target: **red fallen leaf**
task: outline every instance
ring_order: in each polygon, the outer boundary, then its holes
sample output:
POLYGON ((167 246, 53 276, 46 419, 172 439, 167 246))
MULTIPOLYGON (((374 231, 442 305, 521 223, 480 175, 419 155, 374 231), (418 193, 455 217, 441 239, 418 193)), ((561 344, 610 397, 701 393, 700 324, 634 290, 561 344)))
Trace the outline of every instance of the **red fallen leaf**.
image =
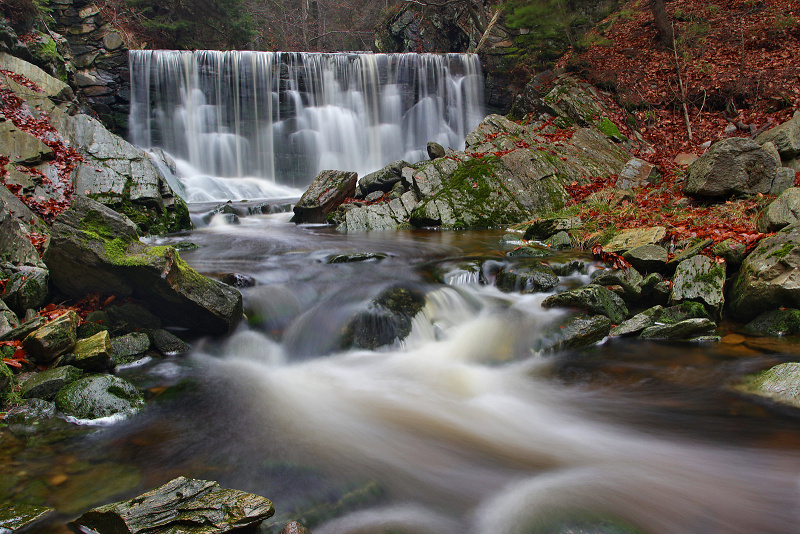
POLYGON ((17 360, 22 360, 25 358, 26 354, 25 350, 20 348, 15 351, 12 357, 12 359, 17 360))
POLYGON ((111 304, 115 299, 116 298, 115 295, 111 295, 103 301, 102 306, 103 307, 105 307, 111 304))
POLYGON ((18 369, 22 369, 22 366, 21 361, 16 360, 12 360, 3 358, 2 362, 11 367, 17 368, 18 369))

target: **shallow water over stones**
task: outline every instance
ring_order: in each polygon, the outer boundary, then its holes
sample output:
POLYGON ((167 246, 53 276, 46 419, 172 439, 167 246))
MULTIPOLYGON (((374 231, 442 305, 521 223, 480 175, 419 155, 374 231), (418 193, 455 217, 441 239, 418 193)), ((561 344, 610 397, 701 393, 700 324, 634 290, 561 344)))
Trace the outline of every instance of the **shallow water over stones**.
MULTIPOLYGON (((555 353, 534 351, 569 312, 540 307, 548 293, 506 293, 486 283, 507 261, 501 231, 461 232, 405 231, 343 235, 322 226, 294 226, 285 214, 242 217, 238 225, 215 225, 161 241, 185 246, 182 256, 199 271, 217 277, 233 272, 252 278, 256 285, 242 288, 248 323, 224 340, 195 340, 190 355, 151 361, 119 372, 148 392, 148 407, 136 416, 110 426, 76 431, 59 419, 53 434, 2 433, 0 499, 55 506, 61 514, 39 532, 59 532, 63 523, 93 506, 140 494, 178 476, 215 480, 223 486, 263 495, 275 504, 274 533, 289 519, 301 519, 315 534, 368 532, 511 533, 584 531, 667 533, 788 533, 797 531, 800 463, 800 419, 797 412, 745 397, 727 388, 745 374, 798 357, 800 349, 792 340, 731 336, 728 343, 684 344, 614 339, 586 349, 555 353), (343 349, 339 341, 348 322, 388 289, 400 286, 426 295, 425 305, 412 319, 408 338, 373 350, 343 349), (366 254, 370 261, 330 262, 333 257, 366 254)), ((556 289, 584 284, 592 267, 590 256, 566 252, 538 260, 586 269, 562 271, 556 289)))

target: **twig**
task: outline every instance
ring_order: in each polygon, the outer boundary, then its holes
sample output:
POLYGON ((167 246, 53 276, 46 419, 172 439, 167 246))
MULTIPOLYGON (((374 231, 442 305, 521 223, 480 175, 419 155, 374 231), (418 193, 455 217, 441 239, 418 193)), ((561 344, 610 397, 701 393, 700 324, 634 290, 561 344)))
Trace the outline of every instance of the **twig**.
MULTIPOLYGON (((680 91, 683 114, 688 136, 688 140, 691 144, 693 138, 691 124, 686 101, 686 91, 683 82, 680 70, 680 66, 677 53, 677 42, 673 48, 673 50, 680 91)), ((674 24, 672 28, 674 36, 674 24)))
POLYGON ((488 25, 481 38, 473 53, 477 53, 482 47, 485 41, 498 19, 502 9, 502 6, 498 6, 497 9, 488 25))

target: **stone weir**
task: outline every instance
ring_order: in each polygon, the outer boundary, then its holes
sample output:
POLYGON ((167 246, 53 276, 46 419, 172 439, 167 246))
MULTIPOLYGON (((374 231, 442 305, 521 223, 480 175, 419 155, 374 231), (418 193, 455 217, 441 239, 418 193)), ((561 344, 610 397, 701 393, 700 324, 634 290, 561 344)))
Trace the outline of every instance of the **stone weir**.
POLYGON ((322 169, 345 169, 367 174, 395 160, 419 161, 425 157, 426 143, 432 140, 455 149, 463 149, 466 136, 483 118, 483 81, 478 57, 464 54, 416 54, 224 52, 216 51, 130 51, 131 93, 130 121, 132 142, 145 148, 160 147, 202 174, 227 178, 272 180, 295 187, 306 186, 322 169))

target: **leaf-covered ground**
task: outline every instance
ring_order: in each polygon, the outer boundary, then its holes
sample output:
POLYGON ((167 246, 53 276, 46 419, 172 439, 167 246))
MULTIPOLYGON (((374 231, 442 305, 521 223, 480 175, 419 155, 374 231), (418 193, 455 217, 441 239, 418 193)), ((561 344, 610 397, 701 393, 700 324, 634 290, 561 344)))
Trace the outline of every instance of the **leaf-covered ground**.
MULTIPOLYGON (((598 228, 666 225, 673 239, 708 237, 718 242, 730 237, 750 246, 763 236, 755 230, 756 217, 771 198, 764 197, 707 205, 682 197, 680 186, 686 167, 674 163, 678 153, 703 154, 709 144, 729 136, 751 136, 789 119, 800 105, 800 3, 788 0, 674 0, 665 4, 676 34, 676 49, 668 49, 659 39, 647 0, 633 0, 603 21, 585 42, 593 43, 582 51, 571 51, 557 63, 605 90, 616 112, 612 119, 629 138, 636 127, 650 146, 639 146, 639 156, 659 166, 664 176, 660 185, 637 191, 634 198, 611 207, 582 202, 589 194, 612 184, 593 183, 587 186, 576 185, 571 189, 578 211, 598 228), (682 109, 685 102, 692 133, 690 140, 682 109)), ((800 186, 800 172, 795 183, 800 186)))

